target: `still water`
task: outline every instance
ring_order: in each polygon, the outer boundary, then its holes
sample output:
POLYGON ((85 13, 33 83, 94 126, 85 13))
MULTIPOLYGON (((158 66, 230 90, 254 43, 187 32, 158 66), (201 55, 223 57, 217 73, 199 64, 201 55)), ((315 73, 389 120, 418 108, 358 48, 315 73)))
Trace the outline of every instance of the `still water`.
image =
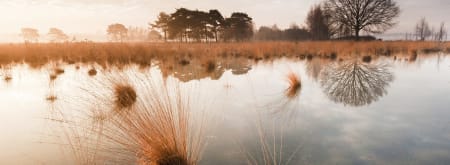
POLYGON ((206 69, 193 61, 188 65, 172 64, 174 65, 156 64, 149 68, 140 68, 134 65, 114 69, 93 65, 89 66, 61 65, 65 72, 52 81, 48 78, 54 63, 39 69, 33 69, 23 64, 13 65, 10 70, 3 67, 2 76, 11 75, 11 81, 0 81, 0 164, 76 164, 75 158, 64 138, 67 134, 62 133, 60 124, 68 121, 59 121, 55 117, 62 111, 76 120, 80 120, 89 116, 81 111, 91 99, 86 92, 108 97, 111 93, 101 91, 109 89, 102 86, 106 76, 111 74, 146 75, 173 82, 180 86, 192 89, 193 103, 199 104, 209 112, 210 120, 206 137, 207 144, 199 164, 247 164, 250 159, 254 162, 264 164, 264 155, 261 149, 261 142, 270 146, 270 155, 277 158, 276 164, 450 164, 450 58, 442 54, 435 55, 420 55, 414 60, 401 57, 381 57, 366 63, 359 60, 333 60, 316 58, 305 60, 282 59, 256 62, 245 59, 239 59, 218 61, 206 69), (295 73, 301 81, 301 87, 295 96, 286 96, 286 89, 290 86, 286 78, 289 73, 295 73), (88 76, 88 70, 93 67, 98 68, 98 75, 88 76), (51 100, 49 96, 56 96, 57 100, 51 100))

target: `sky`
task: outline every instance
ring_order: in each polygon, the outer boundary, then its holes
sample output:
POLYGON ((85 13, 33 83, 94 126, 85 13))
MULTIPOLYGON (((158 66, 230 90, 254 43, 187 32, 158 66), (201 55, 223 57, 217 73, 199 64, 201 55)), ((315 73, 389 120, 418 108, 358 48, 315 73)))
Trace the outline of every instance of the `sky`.
MULTIPOLYGON (((121 23, 127 26, 134 26, 147 27, 149 22, 153 22, 156 18, 159 12, 163 11, 169 13, 174 12, 176 8, 185 7, 191 9, 207 10, 212 9, 218 9, 225 16, 231 15, 231 13, 236 11, 248 13, 254 20, 256 26, 266 25, 269 26, 276 24, 281 28, 285 28, 294 23, 303 25, 308 11, 313 5, 322 2, 322 0, 206 0, 0 0, 0 42, 20 40, 19 34, 22 27, 32 27, 38 29, 41 34, 46 34, 49 28, 54 27, 61 29, 71 36, 75 35, 82 36, 87 38, 91 37, 95 38, 106 34, 106 28, 109 24, 116 23, 121 23)), ((450 0, 397 0, 402 12, 399 18, 397 26, 386 32, 387 35, 392 34, 409 32, 413 31, 414 25, 420 18, 425 17, 432 26, 438 27, 441 22, 446 22, 450 28, 450 0)))

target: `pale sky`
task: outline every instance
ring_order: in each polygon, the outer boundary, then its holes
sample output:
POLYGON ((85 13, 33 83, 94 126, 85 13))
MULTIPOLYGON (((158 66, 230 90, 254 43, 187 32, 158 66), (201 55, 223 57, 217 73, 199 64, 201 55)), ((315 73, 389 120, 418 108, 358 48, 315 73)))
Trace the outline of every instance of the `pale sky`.
MULTIPOLYGON (((37 28, 41 34, 46 34, 51 26, 61 29, 71 36, 76 34, 93 35, 104 35, 108 24, 115 23, 121 23, 127 25, 146 27, 148 23, 154 21, 159 12, 163 11, 170 13, 181 7, 203 10, 218 9, 224 16, 228 16, 234 11, 246 12, 252 17, 257 26, 266 25, 270 26, 276 24, 282 28, 287 27, 294 22, 303 25, 307 13, 311 6, 323 1, 321 0, 207 0, 0 0, 0 41, 4 42, 18 36, 22 27, 30 27, 37 28)), ((448 28, 450 25, 450 0, 397 0, 402 12, 400 17, 396 20, 400 23, 396 27, 386 32, 387 34, 398 33, 403 33, 412 31, 415 24, 421 17, 426 17, 430 24, 436 27, 442 22, 446 22, 448 28)))

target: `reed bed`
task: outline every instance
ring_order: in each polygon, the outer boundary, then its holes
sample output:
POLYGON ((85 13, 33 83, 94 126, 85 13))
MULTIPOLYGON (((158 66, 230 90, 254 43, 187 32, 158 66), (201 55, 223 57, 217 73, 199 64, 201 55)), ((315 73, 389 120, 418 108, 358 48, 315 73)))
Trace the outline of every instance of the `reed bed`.
POLYGON ((388 56, 398 54, 405 54, 430 53, 442 51, 450 52, 450 42, 439 42, 387 41, 360 42, 344 41, 329 41, 311 42, 257 42, 235 43, 135 43, 73 43, 11 44, 0 44, 0 65, 4 65, 14 63, 26 63, 33 67, 40 67, 51 61, 62 61, 69 64, 82 63, 97 63, 101 65, 111 64, 114 65, 120 65, 133 63, 143 66, 150 66, 154 60, 162 62, 171 61, 175 61, 183 65, 189 65, 192 59, 202 59, 208 68, 214 67, 208 61, 222 57, 242 57, 258 61, 263 60, 286 57, 301 58, 311 59, 315 57, 321 57, 333 59, 340 58, 344 58, 353 55, 388 56))

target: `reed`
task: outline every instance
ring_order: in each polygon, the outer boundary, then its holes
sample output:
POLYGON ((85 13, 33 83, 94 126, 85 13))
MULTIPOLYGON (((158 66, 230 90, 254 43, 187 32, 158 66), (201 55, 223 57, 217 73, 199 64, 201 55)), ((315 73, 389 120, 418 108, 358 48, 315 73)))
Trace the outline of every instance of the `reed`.
POLYGON ((285 91, 285 95, 289 98, 295 98, 299 93, 301 89, 301 81, 299 77, 295 73, 291 72, 287 74, 287 81, 289 85, 289 86, 285 91))
POLYGON ((258 114, 257 117, 254 130, 258 131, 256 137, 252 142, 256 143, 256 149, 247 148, 241 145, 241 152, 246 160, 246 164, 251 165, 258 165, 262 164, 267 165, 281 165, 298 164, 299 162, 292 163, 295 157, 301 149, 302 145, 300 144, 296 146, 286 146, 286 133, 284 125, 279 125, 275 120, 267 119, 263 121, 260 114, 258 114))
POLYGON ((97 75, 97 70, 95 68, 91 68, 88 72, 88 75, 92 77, 93 76, 97 75))
MULTIPOLYGON (((185 94, 178 85, 166 82, 161 78, 150 77, 145 73, 129 72, 125 75, 117 74, 107 74, 99 76, 91 81, 97 82, 91 86, 94 91, 87 89, 81 89, 88 93, 84 98, 88 101, 80 108, 81 114, 89 115, 89 119, 94 122, 88 126, 81 121, 76 123, 72 127, 87 126, 79 130, 89 130, 91 139, 82 143, 72 143, 71 148, 75 149, 74 153, 85 157, 79 158, 82 163, 86 162, 104 164, 101 162, 119 162, 119 164, 182 165, 196 165, 199 161, 206 143, 205 134, 205 115, 191 105, 190 96, 185 94), (83 144, 93 145, 85 153, 97 153, 97 159, 103 158, 107 160, 91 160, 95 157, 83 158, 90 155, 79 154, 79 148, 83 148, 83 144), (93 129, 92 125, 97 125, 93 129)), ((71 132, 69 138, 73 141, 79 140, 78 132, 71 132)))
POLYGON ((304 58, 311 59, 316 57, 320 57, 334 59, 352 57, 356 55, 389 56, 399 54, 407 54, 414 51, 421 53, 432 53, 450 50, 450 42, 439 43, 435 42, 389 41, 358 42, 348 41, 324 41, 316 42, 307 41, 298 43, 286 42, 259 42, 237 43, 217 43, 213 44, 195 43, 85 43, 81 42, 75 43, 53 44, 0 44, 0 64, 22 63, 26 63, 33 67, 39 68, 50 62, 62 61, 68 64, 83 63, 87 64, 93 62, 102 65, 112 64, 117 65, 136 64, 144 67, 149 66, 156 61, 171 61, 175 60, 179 63, 186 65, 193 59, 214 59, 226 57, 244 57, 255 61, 280 58, 304 58))
POLYGON ((55 102, 58 98, 57 97, 56 95, 48 95, 46 98, 47 101, 51 103, 55 102))
POLYGON ((13 79, 11 75, 4 75, 4 80, 5 82, 9 82, 13 79))
POLYGON ((147 91, 149 95, 142 104, 133 109, 133 112, 128 114, 114 119, 113 123, 130 141, 125 142, 122 138, 116 139, 120 143, 133 151, 137 156, 139 164, 172 165, 172 164, 181 165, 194 165, 198 163, 204 143, 204 139, 202 134, 203 130, 192 130, 192 118, 188 103, 176 89, 173 93, 168 93, 171 91, 165 87, 161 87, 163 90, 154 89, 147 91))
POLYGON ((114 88, 114 99, 115 106, 119 109, 123 109, 132 107, 136 102, 137 98, 137 95, 135 90, 132 86, 125 84, 116 84, 114 88))

